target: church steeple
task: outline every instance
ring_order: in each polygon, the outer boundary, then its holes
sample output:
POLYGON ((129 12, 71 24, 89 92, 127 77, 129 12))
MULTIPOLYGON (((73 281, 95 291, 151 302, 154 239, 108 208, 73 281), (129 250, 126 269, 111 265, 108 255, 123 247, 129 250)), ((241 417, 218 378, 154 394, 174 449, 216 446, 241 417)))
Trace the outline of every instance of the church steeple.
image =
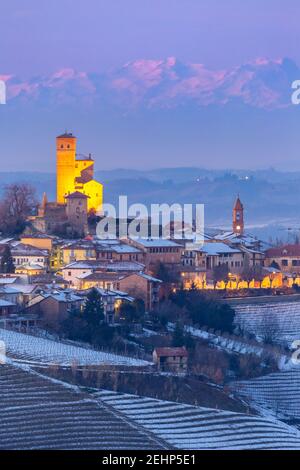
POLYGON ((38 209, 38 216, 40 217, 44 217, 45 215, 46 207, 48 202, 48 198, 47 197, 46 192, 43 193, 42 201, 38 209))
POLYGON ((48 202, 48 200, 46 192, 43 193, 42 204, 42 206, 45 210, 46 205, 48 202))
POLYGON ((233 208, 233 232, 238 235, 242 235, 244 232, 244 208, 238 195, 233 208))

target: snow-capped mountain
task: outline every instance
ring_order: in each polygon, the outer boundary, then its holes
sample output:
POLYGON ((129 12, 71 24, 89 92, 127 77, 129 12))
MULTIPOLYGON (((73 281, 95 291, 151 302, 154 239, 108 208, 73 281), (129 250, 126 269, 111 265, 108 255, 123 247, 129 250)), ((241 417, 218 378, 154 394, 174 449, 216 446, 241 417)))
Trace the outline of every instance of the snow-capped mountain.
POLYGON ((210 70, 202 64, 181 62, 173 56, 164 60, 152 60, 142 59, 130 62, 119 68, 101 74, 76 71, 72 69, 62 69, 51 75, 34 77, 28 80, 23 80, 19 77, 10 75, 0 76, 7 84, 7 94, 8 100, 31 101, 38 102, 48 105, 58 105, 72 103, 83 103, 91 105, 95 103, 109 103, 129 108, 172 108, 192 104, 197 106, 218 105, 223 106, 232 102, 236 102, 257 108, 270 109, 285 107, 291 105, 291 83, 300 77, 299 67, 289 58, 271 60, 263 58, 226 70, 210 70))

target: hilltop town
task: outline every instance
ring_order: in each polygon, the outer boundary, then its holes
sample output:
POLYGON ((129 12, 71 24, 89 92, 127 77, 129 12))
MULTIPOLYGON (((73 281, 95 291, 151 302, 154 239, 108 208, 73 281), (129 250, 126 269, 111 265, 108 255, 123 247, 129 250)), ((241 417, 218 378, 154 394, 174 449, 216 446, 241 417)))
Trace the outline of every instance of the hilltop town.
MULTIPOLYGON (((94 161, 92 156, 77 155, 75 135, 67 132, 56 138, 57 184, 56 201, 49 201, 46 192, 41 201, 36 201, 33 187, 17 183, 7 186, 0 207, 1 234, 0 245, 0 341, 4 350, 0 355, 7 364, 4 369, 14 386, 16 367, 22 368, 22 380, 30 380, 27 375, 38 373, 43 377, 36 387, 48 387, 53 381, 96 390, 92 398, 95 407, 99 401, 104 406, 112 403, 118 412, 123 409, 115 393, 127 402, 137 399, 137 395, 152 398, 151 407, 164 407, 165 400, 183 403, 187 414, 200 412, 201 407, 224 410, 224 428, 228 427, 225 410, 242 416, 247 426, 249 412, 256 427, 257 399, 246 400, 240 384, 246 380, 250 387, 253 380, 278 374, 290 367, 292 343, 300 331, 299 322, 291 329, 289 319, 275 313, 277 303, 285 299, 287 307, 299 300, 300 274, 300 244, 273 246, 253 236, 247 229, 246 210, 239 195, 233 195, 231 231, 212 230, 199 234, 193 229, 189 236, 175 237, 175 221, 169 223, 169 237, 162 236, 163 227, 159 227, 157 236, 119 236, 122 219, 115 219, 116 236, 99 238, 97 227, 104 217, 105 187, 94 179, 94 161), (270 315, 264 315, 264 304, 268 306, 270 315)), ((146 445, 177 446, 181 449, 184 444, 184 432, 178 443, 156 429, 146 445)), ((286 431, 299 447, 298 434, 291 428, 286 431)), ((140 420, 125 409, 125 420, 140 420)), ((253 434, 250 446, 260 446, 253 434)), ((270 433, 271 425, 267 418, 265 425, 270 433)), ((200 442, 198 438, 191 448, 197 448, 200 442)), ((212 445, 206 436, 206 444, 210 449, 212 445)), ((278 418, 277 411, 272 410, 273 417, 278 418)), ((52 407, 51 412, 56 416, 57 410, 52 407)))

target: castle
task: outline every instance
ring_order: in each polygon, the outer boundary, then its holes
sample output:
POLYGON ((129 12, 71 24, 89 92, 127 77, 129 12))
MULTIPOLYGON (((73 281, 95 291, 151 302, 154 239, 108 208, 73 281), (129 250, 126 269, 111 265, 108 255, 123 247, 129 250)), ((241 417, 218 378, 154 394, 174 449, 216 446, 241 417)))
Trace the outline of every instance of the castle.
POLYGON ((79 192, 88 196, 88 211, 101 212, 103 200, 103 185, 94 180, 94 161, 91 156, 78 156, 76 152, 77 138, 70 133, 67 132, 57 137, 56 142, 57 168, 57 204, 64 204, 66 196, 74 192, 79 192))
POLYGON ((88 214, 92 212, 95 214, 101 214, 103 201, 103 185, 94 179, 94 161, 90 155, 87 157, 77 155, 76 151, 77 141, 76 137, 71 133, 66 132, 56 138, 56 202, 48 202, 47 195, 44 193, 41 205, 39 207, 37 216, 31 219, 32 224, 35 229, 41 232, 48 233, 67 233, 80 236, 85 235, 88 231, 88 214))

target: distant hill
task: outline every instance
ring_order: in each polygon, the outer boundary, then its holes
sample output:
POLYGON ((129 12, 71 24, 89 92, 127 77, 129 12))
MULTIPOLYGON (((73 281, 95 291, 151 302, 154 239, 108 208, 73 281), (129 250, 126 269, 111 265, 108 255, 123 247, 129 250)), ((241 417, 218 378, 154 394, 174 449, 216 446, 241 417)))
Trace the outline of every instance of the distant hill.
MULTIPOLYGON (((280 229, 285 227, 300 228, 300 173, 282 173, 274 170, 256 171, 216 171, 197 168, 167 168, 148 171, 134 171, 126 169, 96 172, 96 178, 104 183, 104 197, 106 202, 117 204, 119 195, 127 195, 129 203, 143 203, 149 206, 152 203, 205 203, 205 221, 208 226, 220 226, 226 228, 230 228, 232 208, 235 197, 239 194, 245 206, 245 214, 247 226, 254 232, 267 237, 280 238, 286 236, 288 232, 280 229)), ((55 173, 29 173, 25 172, 7 173, 1 172, 0 177, 0 192, 6 184, 17 181, 25 181, 35 186, 40 199, 45 190, 50 200, 55 198, 55 173)))

